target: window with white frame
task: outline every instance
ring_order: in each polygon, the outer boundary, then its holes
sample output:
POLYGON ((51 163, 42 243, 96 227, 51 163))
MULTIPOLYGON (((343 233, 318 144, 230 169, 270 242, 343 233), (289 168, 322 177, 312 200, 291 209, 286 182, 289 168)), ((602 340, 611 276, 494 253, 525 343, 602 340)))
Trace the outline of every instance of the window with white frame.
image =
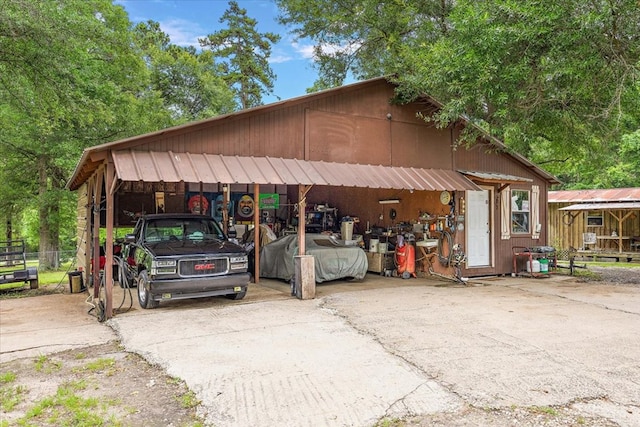
POLYGON ((511 211, 512 233, 515 234, 525 234, 530 233, 530 192, 525 190, 511 190, 511 211))

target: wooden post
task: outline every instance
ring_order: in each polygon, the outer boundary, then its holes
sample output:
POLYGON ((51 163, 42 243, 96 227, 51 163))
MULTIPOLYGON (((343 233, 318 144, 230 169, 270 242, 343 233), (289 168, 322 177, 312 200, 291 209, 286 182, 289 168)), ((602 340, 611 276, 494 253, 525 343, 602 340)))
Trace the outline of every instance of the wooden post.
POLYGON ((260 219, 259 204, 260 185, 254 183, 254 249, 254 283, 259 284, 259 257, 260 247, 259 245, 260 241, 259 236, 260 238, 259 219, 260 219))
POLYGON ((298 249, 298 255, 305 255, 306 247, 305 241, 305 237, 306 229, 305 231, 306 215, 306 196, 308 192, 312 186, 299 185, 298 188, 298 249))
POLYGON ((315 282, 315 258, 311 255, 300 255, 294 257, 296 282, 295 291, 296 297, 303 300, 315 298, 316 291, 315 282))
POLYGON ((114 262, 113 251, 114 207, 114 199, 113 188, 115 172, 113 161, 110 158, 107 164, 105 175, 106 201, 106 230, 105 253, 106 260, 104 273, 105 281, 105 293, 106 297, 105 308, 105 318, 110 319, 113 315, 113 266, 114 262))
POLYGON ((623 252, 623 228, 622 230, 624 220, 625 220, 634 212, 630 211, 623 215, 624 211, 619 211, 618 215, 612 211, 608 211, 618 222, 618 231, 617 229, 618 237, 618 243, 619 253, 623 252))
POLYGON ((94 290, 93 296, 96 300, 99 296, 100 282, 100 243, 99 239, 100 221, 100 208, 102 192, 102 186, 104 170, 101 166, 95 174, 95 185, 93 193, 93 206, 92 249, 93 264, 92 267, 92 278, 94 290))
POLYGON ((316 289, 315 288, 315 261, 314 257, 305 255, 306 248, 305 241, 306 229, 305 231, 306 215, 306 195, 312 186, 299 185, 298 198, 298 256, 294 256, 295 268, 295 273, 294 280, 296 297, 300 299, 311 299, 315 298, 316 289))
POLYGON ((226 236, 228 235, 229 229, 229 217, 228 213, 229 199, 230 198, 229 191, 229 187, 225 184, 223 184, 223 195, 222 212, 223 230, 226 236))

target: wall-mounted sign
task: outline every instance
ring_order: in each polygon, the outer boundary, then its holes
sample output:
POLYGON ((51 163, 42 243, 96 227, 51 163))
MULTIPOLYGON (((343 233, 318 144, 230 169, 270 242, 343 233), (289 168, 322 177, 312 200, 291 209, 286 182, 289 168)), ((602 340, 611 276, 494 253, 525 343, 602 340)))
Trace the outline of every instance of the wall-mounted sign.
POLYGON ((279 209, 279 194, 275 193, 271 194, 268 193, 264 194, 259 194, 259 209, 279 209))

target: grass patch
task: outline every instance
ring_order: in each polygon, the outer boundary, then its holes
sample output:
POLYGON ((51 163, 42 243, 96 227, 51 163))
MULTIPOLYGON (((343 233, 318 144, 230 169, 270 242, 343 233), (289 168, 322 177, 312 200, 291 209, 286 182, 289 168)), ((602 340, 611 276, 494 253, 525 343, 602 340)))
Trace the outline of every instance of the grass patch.
POLYGON ((44 355, 40 355, 34 360, 36 372, 52 373, 52 372, 60 370, 62 366, 62 362, 51 360, 48 356, 44 355))
POLYGON ((529 409, 533 413, 546 414, 544 415, 557 416, 559 412, 555 409, 551 407, 545 406, 534 406, 529 409))
POLYGON ((640 263, 636 262, 626 262, 625 258, 623 262, 623 257, 621 257, 621 262, 612 262, 590 261, 586 260, 582 261, 577 261, 582 264, 586 264, 587 268, 592 267, 600 267, 605 268, 609 267, 626 268, 640 268, 640 263))
POLYGON ((69 280, 67 274, 68 271, 70 271, 70 262, 65 265, 63 264, 59 269, 39 272, 38 277, 39 284, 43 285, 47 285, 56 284, 54 285, 63 284, 68 284, 69 280))
POLYGON ((0 374, 0 409, 4 412, 12 411, 22 400, 24 395, 28 391, 26 387, 19 385, 13 385, 16 379, 16 374, 12 372, 7 372, 0 374))
POLYGON ((202 403, 197 398, 193 391, 189 391, 184 394, 183 395, 178 397, 177 399, 181 406, 185 409, 190 409, 195 408, 202 403))
POLYGON ((84 398, 75 393, 87 385, 80 381, 62 384, 57 390, 56 394, 42 399, 26 412, 25 416, 18 420, 18 425, 58 425, 96 427, 106 425, 121 427, 122 423, 113 417, 106 414, 111 402, 100 400, 96 398, 84 398))
POLYGON ((14 382, 16 378, 16 374, 12 372, 3 372, 5 373, 0 373, 0 382, 1 384, 5 384, 14 382))
POLYGON ((403 427, 407 424, 401 419, 397 418, 384 418, 382 419, 377 421, 374 427, 403 427))
POLYGON ((109 376, 115 374, 116 366, 115 359, 111 358, 102 358, 94 360, 88 363, 82 367, 73 369, 74 372, 78 372, 89 371, 94 373, 101 372, 109 376))

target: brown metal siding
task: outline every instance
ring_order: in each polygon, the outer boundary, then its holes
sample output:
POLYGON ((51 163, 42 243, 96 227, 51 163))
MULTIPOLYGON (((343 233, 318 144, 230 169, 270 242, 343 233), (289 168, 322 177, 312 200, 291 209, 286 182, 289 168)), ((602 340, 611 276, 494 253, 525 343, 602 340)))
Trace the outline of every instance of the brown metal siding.
POLYGON ((391 146, 389 136, 389 125, 388 120, 324 112, 308 109, 306 122, 308 127, 307 160, 318 160, 379 165, 390 165, 390 156, 391 146))
POLYGON ((532 239, 530 235, 521 236, 512 234, 510 239, 504 240, 500 239, 500 197, 498 191, 500 184, 491 185, 494 189, 494 199, 492 203, 493 216, 492 231, 492 244, 495 255, 495 269, 474 269, 474 274, 490 274, 494 272, 506 273, 512 271, 512 255, 514 246, 550 246, 547 229, 548 225, 547 200, 548 182, 506 154, 492 152, 486 144, 479 144, 470 149, 461 148, 455 151, 455 169, 488 171, 532 179, 534 182, 510 183, 511 190, 524 190, 531 191, 533 185, 538 185, 540 189, 540 223, 542 227, 539 239, 532 239))
POLYGON ((449 131, 437 129, 424 123, 414 124, 415 123, 398 122, 394 120, 392 123, 391 134, 393 139, 392 154, 392 164, 398 166, 408 166, 430 168, 452 168, 453 158, 449 131))
POLYGON ((130 148, 142 151, 165 151, 250 156, 264 156, 305 159, 305 151, 309 160, 318 160, 431 168, 445 168, 452 163, 451 136, 449 130, 439 130, 416 117, 416 111, 424 108, 417 104, 400 106, 388 103, 394 92, 389 85, 382 81, 374 84, 343 91, 326 96, 274 110, 262 110, 177 130, 130 148))
MULTIPOLYGON (((393 86, 382 80, 374 82, 333 90, 306 98, 241 112, 124 141, 116 147, 106 149, 183 153, 254 157, 268 157, 286 159, 321 159, 326 161, 425 168, 479 170, 531 178, 541 191, 541 222, 543 226, 540 241, 516 237, 506 241, 499 239, 500 221, 497 190, 493 201, 492 244, 495 248, 495 268, 474 269, 473 274, 493 274, 511 272, 511 248, 515 245, 531 246, 546 244, 546 200, 547 182, 534 172, 529 165, 510 156, 485 150, 489 147, 481 143, 470 150, 460 146, 455 152, 451 146, 456 134, 448 129, 438 129, 416 117, 416 111, 431 111, 434 106, 426 104, 395 105, 388 102, 393 95, 393 86)), ((340 208, 340 214, 360 215, 363 227, 367 222, 388 226, 398 222, 415 220, 422 210, 445 215, 449 207, 440 205, 437 191, 383 190, 314 186, 308 197, 308 203, 330 203, 340 208), (378 198, 402 198, 400 205, 379 205, 378 198), (391 208, 399 213, 394 222, 388 217, 391 208)), ((361 170, 362 176, 352 176, 354 182, 366 181, 367 174, 387 174, 386 170, 370 168, 361 170)), ((404 177, 384 176, 389 180, 399 181, 416 179, 409 173, 404 177)), ((197 167, 188 182, 213 179, 209 177, 198 176, 197 167)), ((531 183, 522 183, 511 187, 531 190, 531 183)), ((263 178, 251 175, 258 183, 263 178)), ((237 165, 235 173, 245 165, 237 165)), ((340 180, 337 185, 344 185, 345 180, 340 180)), ((463 237, 458 232, 457 241, 463 237)), ((346 176, 354 171, 345 171, 346 176)))

